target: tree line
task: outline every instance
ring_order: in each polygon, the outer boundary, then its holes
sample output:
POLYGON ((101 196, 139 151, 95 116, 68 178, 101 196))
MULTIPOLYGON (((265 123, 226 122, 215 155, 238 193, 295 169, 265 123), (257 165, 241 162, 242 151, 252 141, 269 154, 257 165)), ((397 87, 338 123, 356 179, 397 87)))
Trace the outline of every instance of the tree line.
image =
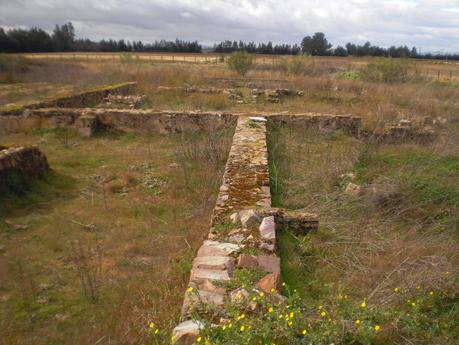
MULTIPOLYGON (((202 53, 202 46, 196 41, 186 41, 177 39, 173 41, 161 40, 150 43, 144 43, 140 41, 110 40, 93 41, 88 39, 76 39, 75 30, 71 22, 61 25, 56 25, 51 35, 39 28, 3 30, 0 26, 0 52, 7 53, 34 52, 69 52, 73 51, 100 52, 176 52, 202 53)), ((351 43, 341 46, 333 47, 322 32, 318 32, 310 36, 304 37, 300 44, 281 44, 234 41, 227 40, 214 45, 212 51, 218 53, 229 53, 239 51, 245 51, 249 53, 258 54, 292 55, 303 54, 321 56, 358 56, 407 57, 415 58, 459 60, 459 54, 421 54, 415 47, 401 46, 393 46, 386 48, 373 45, 369 42, 361 45, 351 43)))
POLYGON ((229 53, 239 51, 245 51, 251 53, 261 54, 292 55, 303 54, 317 56, 339 56, 343 57, 350 56, 360 57, 367 56, 384 57, 434 59, 440 59, 459 60, 459 54, 432 54, 434 53, 421 54, 416 47, 409 48, 408 46, 393 46, 386 48, 372 45, 369 41, 362 45, 348 43, 344 46, 338 45, 335 49, 322 32, 318 32, 313 35, 304 37, 300 45, 295 44, 293 45, 284 44, 280 45, 273 45, 272 42, 255 44, 253 41, 249 43, 233 41, 224 41, 218 44, 214 45, 214 51, 220 53, 229 53))
POLYGON ((139 52, 183 52, 198 53, 202 52, 202 46, 196 41, 188 41, 180 40, 170 41, 162 40, 151 43, 144 43, 140 41, 111 40, 102 40, 97 42, 87 39, 76 39, 75 30, 71 22, 61 25, 56 25, 51 35, 39 28, 23 29, 13 29, 6 31, 0 27, 0 52, 9 53, 32 52, 50 52, 54 51, 59 52, 84 51, 91 52, 128 52, 132 51, 139 52))
POLYGON ((245 51, 249 53, 258 54, 264 54, 287 55, 295 55, 300 54, 301 50, 300 46, 296 44, 292 45, 286 44, 279 44, 273 45, 273 42, 263 43, 258 43, 252 42, 246 43, 242 41, 231 41, 227 40, 218 44, 214 44, 213 51, 217 53, 229 53, 239 51, 245 51))

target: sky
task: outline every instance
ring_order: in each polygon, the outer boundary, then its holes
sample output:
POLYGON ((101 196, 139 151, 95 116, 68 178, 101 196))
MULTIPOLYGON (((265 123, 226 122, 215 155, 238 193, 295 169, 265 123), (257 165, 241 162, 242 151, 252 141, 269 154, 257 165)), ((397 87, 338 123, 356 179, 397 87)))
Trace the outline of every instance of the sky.
POLYGON ((424 52, 459 52, 459 0, 175 0, 0 0, 0 27, 8 28, 37 26, 51 32, 55 24, 71 21, 76 29, 77 37, 98 40, 105 38, 135 40, 150 42, 161 39, 172 39, 198 40, 201 44, 208 45, 227 39, 261 42, 288 43, 300 43, 303 37, 319 31, 324 32, 329 40, 335 47, 350 42, 362 44, 367 41, 380 46, 401 45, 416 46, 424 52))

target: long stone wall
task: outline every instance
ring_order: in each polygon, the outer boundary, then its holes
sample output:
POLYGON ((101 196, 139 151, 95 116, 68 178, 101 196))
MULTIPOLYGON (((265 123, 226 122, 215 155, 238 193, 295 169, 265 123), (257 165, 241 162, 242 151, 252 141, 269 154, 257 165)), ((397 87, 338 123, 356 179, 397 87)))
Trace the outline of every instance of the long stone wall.
POLYGON ((77 108, 85 107, 102 102, 107 95, 112 94, 125 95, 133 92, 137 84, 136 82, 129 82, 127 83, 123 83, 101 87, 97 89, 86 91, 71 95, 25 105, 12 109, 8 109, 0 110, 0 116, 13 115, 20 115, 29 109, 49 108, 54 107, 77 108))
POLYGON ((0 150, 0 188, 4 185, 6 179, 11 173, 16 172, 22 173, 27 177, 38 177, 44 174, 49 168, 49 166, 45 155, 35 146, 28 147, 13 147, 0 150))
MULTIPOLYGON (((280 287, 280 259, 275 254, 275 245, 276 237, 274 216, 259 217, 258 208, 271 208, 271 198, 269 188, 268 160, 266 136, 266 120, 262 118, 239 117, 217 202, 212 219, 209 237, 200 248, 193 263, 188 290, 185 294, 182 312, 182 322, 173 330, 173 342, 180 344, 195 344, 202 324, 197 320, 191 318, 192 311, 199 314, 202 304, 221 310, 221 316, 224 320, 224 304, 229 301, 235 302, 248 297, 249 292, 242 287, 231 291, 224 286, 231 280, 236 269, 258 269, 266 275, 254 286, 254 290, 271 294, 280 287), (244 255, 243 250, 249 248, 256 251, 260 255, 244 255)), ((282 299, 280 295, 276 293, 277 298, 282 299)))
POLYGON ((342 131, 353 136, 359 136, 361 129, 361 118, 353 115, 335 115, 329 114, 307 113, 302 114, 269 114, 269 121, 276 124, 285 124, 295 126, 306 126, 309 128, 315 128, 321 131, 329 132, 338 131, 342 131))
POLYGON ((14 115, 6 116, 0 116, 0 134, 40 128, 52 129, 61 127, 78 129, 80 125, 78 119, 81 117, 93 117, 99 126, 112 128, 125 131, 149 131, 161 133, 171 133, 189 130, 201 130, 207 128, 217 128, 230 126, 234 126, 236 122, 236 117, 228 113, 206 112, 182 112, 146 110, 102 109, 94 109, 90 108, 82 109, 50 108, 52 109, 35 109, 29 110, 26 114, 19 116, 14 115))
MULTIPOLYGON (((94 118, 92 124, 127 131, 152 131, 162 133, 179 132, 185 130, 200 130, 204 128, 226 126, 234 126, 237 116, 249 116, 249 114, 221 112, 193 112, 159 111, 151 109, 138 110, 126 109, 99 109, 87 108, 83 109, 61 108, 47 108, 43 109, 30 109, 21 115, 8 115, 0 116, 0 134, 40 128, 50 129, 63 127, 80 128, 79 117, 94 118)), ((301 114, 263 114, 271 123, 306 126, 322 131, 333 131, 340 130, 351 135, 358 136, 361 129, 361 121, 359 117, 348 115, 330 115, 309 113, 301 114)), ((90 123, 85 120, 85 124, 90 123)))

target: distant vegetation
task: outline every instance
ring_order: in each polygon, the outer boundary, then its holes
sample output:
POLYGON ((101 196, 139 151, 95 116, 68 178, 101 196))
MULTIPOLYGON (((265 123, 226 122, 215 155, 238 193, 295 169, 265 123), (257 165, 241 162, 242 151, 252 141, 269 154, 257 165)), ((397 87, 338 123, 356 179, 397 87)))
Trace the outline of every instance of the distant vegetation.
POLYGON ((180 40, 170 41, 162 40, 144 44, 140 41, 129 42, 122 39, 117 41, 111 39, 95 42, 88 39, 75 39, 75 31, 71 22, 60 26, 56 25, 52 35, 43 30, 38 28, 24 29, 14 29, 6 31, 0 27, 0 52, 14 53, 23 52, 50 52, 54 51, 63 52, 69 51, 126 52, 134 51, 141 52, 191 52, 200 53, 203 47, 196 41, 191 42, 180 40))
MULTIPOLYGON (((73 24, 70 22, 61 26, 57 25, 51 35, 44 30, 36 27, 29 29, 12 29, 6 31, 0 27, 0 52, 12 53, 33 52, 50 52, 55 51, 60 52, 73 51, 96 52, 156 52, 201 53, 203 49, 197 41, 185 41, 177 39, 175 41, 157 40, 152 43, 144 43, 140 41, 131 41, 107 39, 97 42, 87 39, 76 39, 73 24)), ((218 53, 229 53, 243 51, 254 54, 291 55, 296 55, 300 54, 320 56, 354 56, 358 57, 371 56, 405 58, 440 59, 459 60, 459 54, 420 54, 415 47, 410 48, 405 45, 386 48, 372 45, 369 41, 362 45, 347 43, 344 47, 339 45, 335 48, 328 41, 324 33, 318 31, 311 36, 303 37, 301 44, 285 44, 261 43, 226 40, 213 46, 212 51, 218 53)))

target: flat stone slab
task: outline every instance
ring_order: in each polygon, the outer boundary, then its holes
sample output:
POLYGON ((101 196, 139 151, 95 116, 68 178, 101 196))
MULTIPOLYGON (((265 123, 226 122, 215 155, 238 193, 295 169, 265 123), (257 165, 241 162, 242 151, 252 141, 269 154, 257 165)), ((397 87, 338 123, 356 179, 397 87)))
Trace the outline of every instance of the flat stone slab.
POLYGON ((263 117, 258 117, 252 116, 254 117, 249 117, 249 119, 255 122, 263 122, 263 123, 267 122, 267 119, 263 117))
POLYGON ((275 273, 280 274, 280 258, 276 256, 258 256, 257 259, 259 267, 263 269, 265 271, 271 273, 275 273))
POLYGON ((190 277, 191 282, 193 282, 198 283, 204 281, 202 280, 219 281, 229 281, 230 279, 230 275, 228 271, 226 270, 221 270, 201 269, 193 269, 191 273, 191 279, 190 277))
POLYGON ((239 251, 241 247, 238 245, 231 243, 221 242, 209 240, 205 240, 198 252, 197 256, 226 256, 230 255, 239 251))
POLYGON ((194 259, 193 264, 193 268, 196 269, 219 270, 227 270, 231 273, 234 269, 234 258, 226 256, 199 256, 194 259))

